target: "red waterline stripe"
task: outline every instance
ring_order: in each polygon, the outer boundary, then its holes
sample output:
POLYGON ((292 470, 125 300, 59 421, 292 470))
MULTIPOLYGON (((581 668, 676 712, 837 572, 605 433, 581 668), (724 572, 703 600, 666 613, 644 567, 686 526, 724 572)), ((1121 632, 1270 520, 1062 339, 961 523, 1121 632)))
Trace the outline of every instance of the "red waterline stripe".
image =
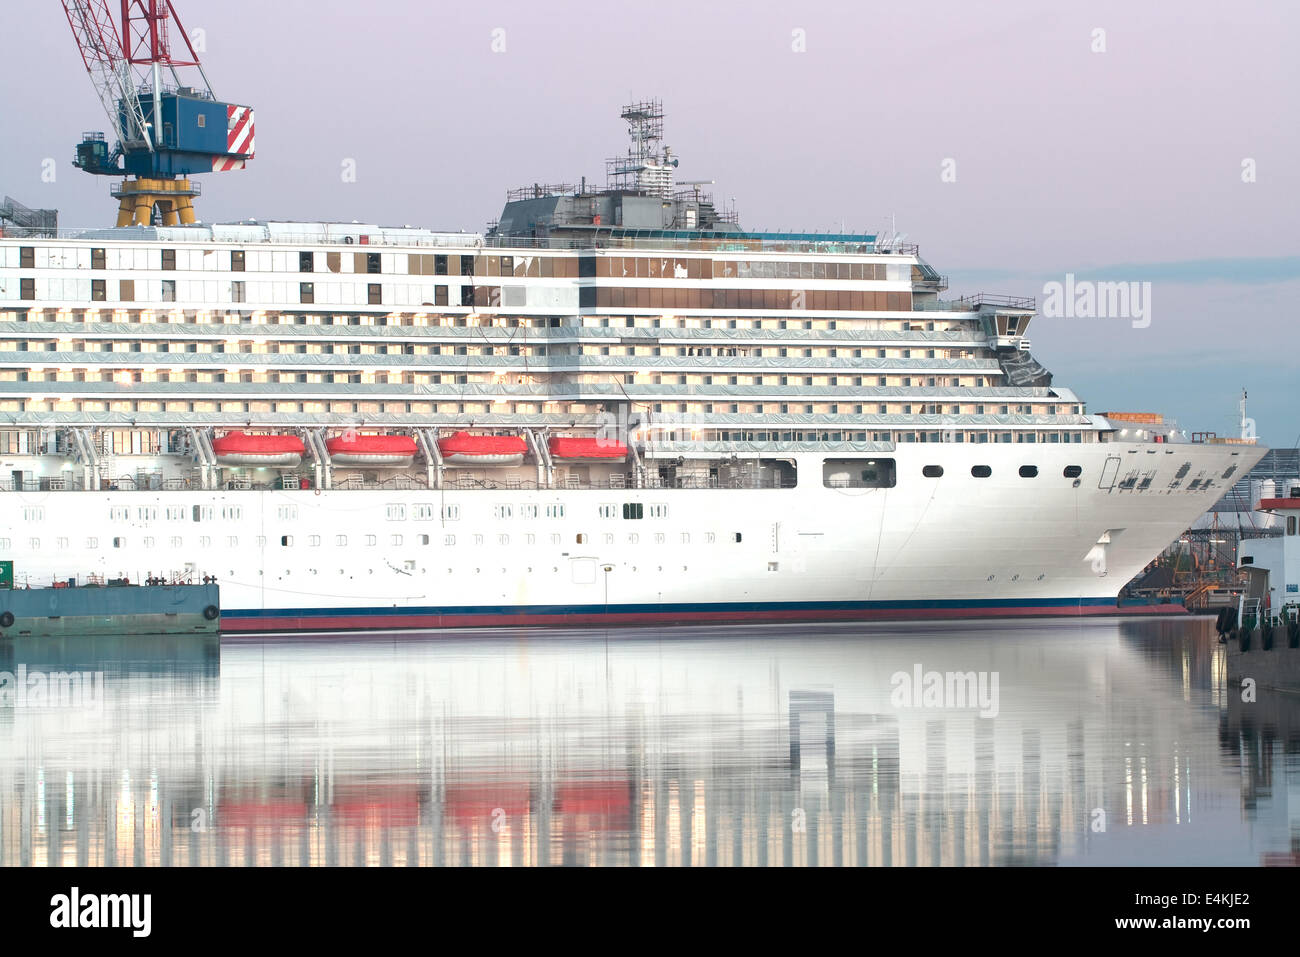
POLYGON ((526 625, 659 624, 726 622, 918 620, 941 619, 1110 616, 1187 614, 1185 607, 1176 604, 1119 607, 1098 605, 905 609, 803 609, 754 611, 589 613, 559 614, 340 615, 321 614, 295 617, 244 617, 224 620, 221 624, 222 633, 243 633, 338 630, 423 629, 481 627, 506 627, 526 625))

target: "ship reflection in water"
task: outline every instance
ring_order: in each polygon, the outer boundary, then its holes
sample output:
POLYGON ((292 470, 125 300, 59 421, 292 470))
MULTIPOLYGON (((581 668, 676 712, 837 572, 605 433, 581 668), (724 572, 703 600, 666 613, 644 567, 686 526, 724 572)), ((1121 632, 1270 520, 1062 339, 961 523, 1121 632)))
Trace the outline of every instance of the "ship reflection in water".
POLYGON ((1300 843, 1300 769, 1297 701, 1263 691, 1254 705, 1223 689, 1223 652, 1206 620, 638 630, 529 635, 523 633, 225 644, 169 641, 160 657, 148 640, 0 642, 0 671, 11 675, 0 711, 0 865, 411 865, 736 865, 1260 864, 1293 862, 1300 843), (103 672, 102 700, 67 694, 68 674, 103 672))

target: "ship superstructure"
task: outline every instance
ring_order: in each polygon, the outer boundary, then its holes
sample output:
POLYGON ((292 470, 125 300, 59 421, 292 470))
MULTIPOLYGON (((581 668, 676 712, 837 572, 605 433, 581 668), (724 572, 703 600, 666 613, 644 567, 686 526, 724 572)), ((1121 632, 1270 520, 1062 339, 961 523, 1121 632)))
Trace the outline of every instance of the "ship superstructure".
POLYGON ((1253 445, 1192 442, 1172 426, 1093 415, 1029 353, 1035 300, 987 295, 942 299, 948 283, 912 246, 878 234, 752 233, 694 184, 675 182, 676 156, 658 145, 663 111, 654 101, 625 109, 634 148, 610 164, 605 188, 536 186, 512 192, 500 217, 483 235, 351 224, 266 222, 110 229, 0 240, 0 557, 13 556, 19 583, 92 576, 221 581, 225 627, 254 629, 554 621, 1113 611, 1116 592, 1264 453, 1253 445))

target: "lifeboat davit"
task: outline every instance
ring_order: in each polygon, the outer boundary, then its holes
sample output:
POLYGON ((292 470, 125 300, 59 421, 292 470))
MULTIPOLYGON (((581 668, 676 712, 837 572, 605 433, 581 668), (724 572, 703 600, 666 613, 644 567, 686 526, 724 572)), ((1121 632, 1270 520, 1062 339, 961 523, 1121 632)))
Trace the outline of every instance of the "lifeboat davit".
POLYGON ((351 432, 328 439, 325 444, 333 464, 381 467, 401 467, 410 465, 413 461, 417 450, 417 445, 414 439, 408 436, 380 434, 362 434, 351 432))
POLYGON ((476 435, 461 431, 438 440, 439 449, 446 464, 460 466, 508 466, 521 464, 528 447, 521 436, 476 435))
POLYGON ((548 446, 551 456, 555 461, 568 463, 579 462, 607 462, 624 461, 629 453, 625 444, 605 438, 554 436, 549 439, 548 446))
POLYGON ((299 438, 289 435, 246 434, 240 431, 234 431, 214 440, 212 445, 218 464, 225 466, 241 466, 295 468, 300 464, 306 448, 299 438))

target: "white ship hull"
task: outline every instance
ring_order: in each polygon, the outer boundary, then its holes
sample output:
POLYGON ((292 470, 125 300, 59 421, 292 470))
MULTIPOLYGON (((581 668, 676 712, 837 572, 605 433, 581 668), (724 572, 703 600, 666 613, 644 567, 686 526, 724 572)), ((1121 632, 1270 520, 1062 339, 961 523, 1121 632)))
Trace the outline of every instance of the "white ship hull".
POLYGON ((1246 446, 1104 442, 1077 445, 907 444, 876 457, 897 460, 896 488, 827 488, 822 482, 824 454, 797 453, 798 486, 779 489, 472 489, 21 492, 0 496, 0 526, 12 543, 18 587, 76 576, 217 578, 224 631, 454 627, 477 624, 902 618, 1115 613, 1117 593, 1260 458, 1264 449, 1246 446), (625 503, 642 503, 644 519, 623 519, 625 503), (1122 488, 1125 475, 1151 476, 1145 487, 1122 488), (941 478, 924 478, 922 468, 938 464, 945 470, 941 478), (990 466, 991 478, 972 478, 974 465, 990 466), (1083 470, 1077 481, 1062 474, 1069 465, 1083 470), (1038 467, 1036 478, 1019 476, 1027 463, 1038 467))

